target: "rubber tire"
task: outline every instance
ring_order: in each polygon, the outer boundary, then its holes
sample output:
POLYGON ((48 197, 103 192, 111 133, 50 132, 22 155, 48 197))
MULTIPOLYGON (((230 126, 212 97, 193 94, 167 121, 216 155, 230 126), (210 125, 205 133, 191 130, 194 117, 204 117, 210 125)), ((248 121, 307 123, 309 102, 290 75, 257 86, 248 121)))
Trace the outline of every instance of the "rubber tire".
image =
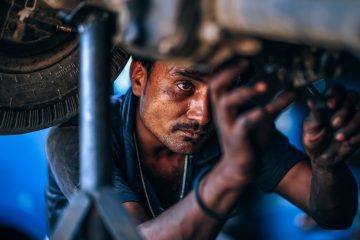
MULTIPOLYGON (((78 49, 76 45, 70 53, 63 58, 34 71, 8 72, 0 69, 0 134, 14 134, 25 133, 42 129, 47 128, 66 121, 78 113, 79 104, 78 85, 79 66, 78 61, 78 49)), ((111 78, 114 81, 124 67, 129 57, 127 53, 120 48, 113 48, 112 55, 111 78)), ((52 53, 48 52, 42 56, 36 56, 34 61, 42 61, 52 53)), ((31 65, 27 67, 31 70, 31 65)), ((59 50, 54 49, 54 52, 59 50)))

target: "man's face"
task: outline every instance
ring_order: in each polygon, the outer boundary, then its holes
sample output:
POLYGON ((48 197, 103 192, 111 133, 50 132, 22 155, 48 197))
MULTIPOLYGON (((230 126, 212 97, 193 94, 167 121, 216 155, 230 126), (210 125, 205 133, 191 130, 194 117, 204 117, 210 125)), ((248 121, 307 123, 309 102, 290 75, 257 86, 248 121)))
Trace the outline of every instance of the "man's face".
POLYGON ((209 79, 209 75, 201 74, 184 65, 176 65, 168 62, 156 61, 149 76, 147 78, 140 94, 139 109, 140 124, 142 124, 146 130, 156 137, 161 143, 174 152, 185 154, 190 154, 197 150, 209 137, 213 132, 210 113, 208 83, 209 79))

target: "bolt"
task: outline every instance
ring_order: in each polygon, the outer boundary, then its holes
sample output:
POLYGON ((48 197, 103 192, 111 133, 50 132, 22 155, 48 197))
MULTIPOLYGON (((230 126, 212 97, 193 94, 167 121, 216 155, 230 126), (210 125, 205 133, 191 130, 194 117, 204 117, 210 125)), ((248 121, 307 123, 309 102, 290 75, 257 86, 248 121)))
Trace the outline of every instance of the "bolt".
POLYGON ((219 41, 222 34, 222 30, 218 27, 218 25, 212 22, 208 22, 203 25, 200 30, 200 35, 202 39, 209 43, 214 44, 218 42, 219 41))
POLYGON ((237 49, 238 53, 249 56, 254 55, 260 52, 262 48, 262 43, 259 41, 255 39, 251 38, 244 38, 240 40, 236 46, 236 51, 237 49))

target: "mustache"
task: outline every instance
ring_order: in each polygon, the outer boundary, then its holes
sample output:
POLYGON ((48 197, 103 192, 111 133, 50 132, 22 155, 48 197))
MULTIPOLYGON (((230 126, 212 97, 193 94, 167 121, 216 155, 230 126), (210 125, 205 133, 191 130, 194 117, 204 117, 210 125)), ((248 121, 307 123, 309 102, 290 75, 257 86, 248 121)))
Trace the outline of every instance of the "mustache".
POLYGON ((206 132, 210 130, 210 124, 205 125, 201 125, 195 122, 192 122, 188 123, 176 123, 172 128, 172 130, 173 132, 179 130, 190 130, 195 131, 206 132))

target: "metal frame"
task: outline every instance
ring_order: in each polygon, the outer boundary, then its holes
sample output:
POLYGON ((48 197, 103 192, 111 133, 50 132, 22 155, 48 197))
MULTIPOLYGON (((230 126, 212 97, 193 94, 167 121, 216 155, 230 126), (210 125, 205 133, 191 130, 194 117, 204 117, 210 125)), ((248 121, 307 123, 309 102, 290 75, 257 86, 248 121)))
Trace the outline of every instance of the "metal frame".
POLYGON ((80 37, 80 167, 80 176, 81 190, 74 196, 59 222, 51 239, 57 240, 78 239, 140 239, 135 227, 131 222, 130 218, 119 202, 117 193, 110 188, 112 176, 111 163, 110 120, 110 54, 114 29, 114 19, 111 14, 98 8, 80 5, 66 18, 78 26, 80 37))

